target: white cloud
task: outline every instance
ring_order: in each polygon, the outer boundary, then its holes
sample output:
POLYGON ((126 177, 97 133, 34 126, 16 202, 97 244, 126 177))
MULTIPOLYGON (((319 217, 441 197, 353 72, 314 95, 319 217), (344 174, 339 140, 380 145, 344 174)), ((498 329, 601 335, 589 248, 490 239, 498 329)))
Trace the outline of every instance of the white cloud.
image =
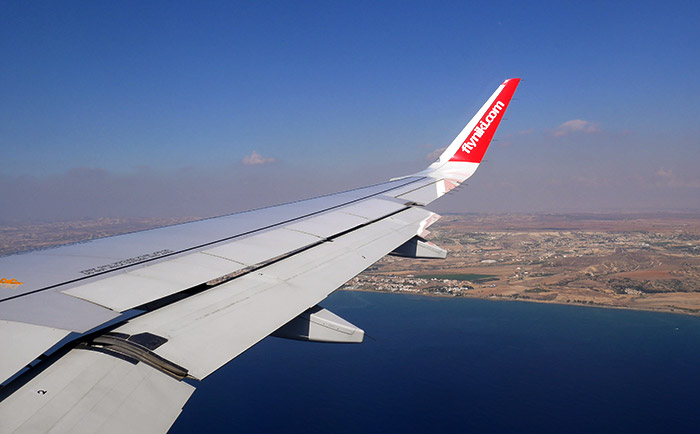
POLYGON ((663 167, 661 167, 656 173, 657 176, 668 179, 674 179, 675 177, 672 169, 668 169, 668 170, 663 167))
POLYGON ((590 122, 585 120, 577 119, 567 121, 560 125, 554 130, 553 135, 559 137, 578 132, 589 134, 592 133, 596 133, 600 132, 596 124, 590 122))
POLYGON ((437 160, 440 155, 445 151, 446 147, 442 147, 434 150, 428 154, 426 156, 426 160, 431 161, 431 162, 437 160))
POLYGON ((675 174, 672 169, 667 169, 661 166, 655 173, 662 185, 678 188, 700 188, 700 179, 692 179, 685 177, 680 177, 675 174))
POLYGON ((258 165, 267 164, 275 162, 275 159, 271 157, 264 157, 259 154, 254 150, 250 155, 246 156, 242 159, 242 165, 258 165))

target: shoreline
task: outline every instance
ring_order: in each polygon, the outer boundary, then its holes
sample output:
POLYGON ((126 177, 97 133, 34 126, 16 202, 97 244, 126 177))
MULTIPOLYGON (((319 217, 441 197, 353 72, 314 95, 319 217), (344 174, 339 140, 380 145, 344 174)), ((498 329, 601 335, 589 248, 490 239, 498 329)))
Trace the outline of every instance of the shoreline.
POLYGON ((546 304, 565 306, 573 306, 597 308, 625 310, 656 313, 664 313, 682 315, 694 317, 700 317, 700 312, 687 312, 680 308, 657 309, 651 308, 641 308, 619 305, 611 305, 591 303, 579 303, 575 302, 567 303, 563 303, 549 300, 533 299, 519 299, 511 297, 499 296, 494 296, 484 297, 472 295, 457 295, 422 292, 396 291, 380 291, 361 289, 350 289, 338 288, 339 291, 376 293, 383 294, 410 295, 439 298, 466 299, 464 298, 491 301, 497 301, 516 302, 546 304))

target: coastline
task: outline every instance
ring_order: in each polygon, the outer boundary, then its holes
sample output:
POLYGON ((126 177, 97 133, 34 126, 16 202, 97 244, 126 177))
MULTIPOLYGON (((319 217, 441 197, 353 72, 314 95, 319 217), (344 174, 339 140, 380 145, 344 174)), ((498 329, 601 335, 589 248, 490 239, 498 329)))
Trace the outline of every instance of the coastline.
POLYGON ((447 258, 438 260, 385 257, 346 284, 343 288, 380 292, 407 293, 430 296, 471 298, 599 307, 700 316, 700 214, 669 214, 647 215, 582 215, 576 214, 546 215, 513 214, 503 215, 481 214, 447 215, 431 227, 430 241, 447 250, 447 258))
POLYGON ((575 306, 595 308, 614 309, 647 312, 677 314, 694 317, 700 317, 700 311, 694 310, 683 311, 683 308, 676 307, 660 308, 647 308, 622 305, 570 302, 558 302, 550 300, 532 299, 516 298, 504 296, 492 296, 484 297, 466 294, 460 295, 445 294, 425 292, 391 291, 382 291, 366 289, 352 288, 353 289, 341 287, 336 291, 379 293, 384 294, 406 295, 450 299, 473 299, 491 301, 497 301, 531 303, 545 304, 567 306, 575 306))

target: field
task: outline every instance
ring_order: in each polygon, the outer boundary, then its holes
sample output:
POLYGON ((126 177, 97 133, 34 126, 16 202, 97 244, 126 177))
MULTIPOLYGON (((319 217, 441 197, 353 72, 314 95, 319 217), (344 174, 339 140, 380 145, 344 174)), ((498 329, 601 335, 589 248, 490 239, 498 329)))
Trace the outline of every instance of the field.
POLYGON ((496 215, 470 214, 445 216, 431 228, 429 240, 449 251, 446 260, 417 260, 388 256, 348 283, 345 289, 417 293, 433 295, 487 298, 601 306, 700 314, 700 214, 636 214, 496 215))

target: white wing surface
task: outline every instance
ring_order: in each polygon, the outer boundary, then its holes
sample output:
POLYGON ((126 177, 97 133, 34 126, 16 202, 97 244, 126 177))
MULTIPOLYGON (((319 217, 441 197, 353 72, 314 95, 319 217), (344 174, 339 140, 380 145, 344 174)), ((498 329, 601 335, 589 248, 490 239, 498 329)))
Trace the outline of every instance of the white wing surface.
POLYGON ((201 380, 267 336, 337 342, 360 342, 365 332, 317 305, 333 291, 388 253, 417 257, 444 257, 444 250, 423 240, 427 227, 439 217, 423 207, 459 185, 475 172, 520 80, 512 79, 503 83, 436 162, 420 173, 372 186, 284 205, 0 258, 0 433, 54 433, 167 432, 194 389, 192 380, 201 380))

